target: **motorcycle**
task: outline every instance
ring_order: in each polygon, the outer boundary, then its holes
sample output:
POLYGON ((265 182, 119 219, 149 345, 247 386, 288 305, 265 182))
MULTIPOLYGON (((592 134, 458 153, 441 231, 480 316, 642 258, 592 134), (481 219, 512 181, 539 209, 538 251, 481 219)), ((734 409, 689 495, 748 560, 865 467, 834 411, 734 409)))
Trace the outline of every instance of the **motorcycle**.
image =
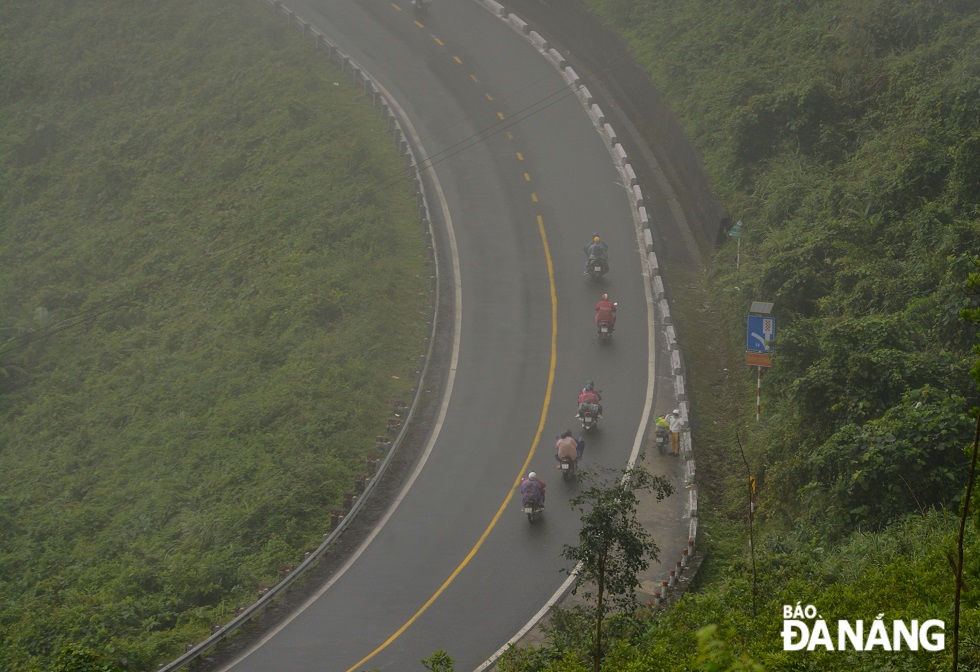
POLYGON ((590 431, 597 425, 599 418, 599 405, 592 403, 584 403, 579 405, 577 416, 580 420, 583 428, 586 432, 590 431))
POLYGON ((543 515, 544 504, 539 502, 536 500, 524 500, 522 503, 522 512, 526 514, 530 523, 534 523, 539 518, 543 515))
POLYGON ((598 257, 592 256, 588 258, 587 271, 588 275, 593 279, 600 278, 608 272, 608 260, 604 257, 598 257))
POLYGON ((416 13, 416 14, 423 15, 427 14, 431 4, 431 0, 412 0, 411 4, 416 13))
MULTIPOLYGON (((610 338, 611 338, 614 328, 614 322, 610 319, 603 319, 598 321, 597 325, 598 337, 601 342, 610 338)), ((614 308, 618 307, 618 303, 613 303, 614 308)))
POLYGON ((668 428, 662 427, 658 427, 655 432, 655 443, 660 455, 664 455, 666 454, 669 441, 669 432, 668 428))
POLYGON ((601 341, 611 338, 613 327, 611 321, 607 320, 601 320, 598 324, 598 336, 601 341))
POLYGON ((577 465, 577 461, 568 457, 563 457, 560 462, 560 469, 564 480, 574 479, 576 475, 577 465))

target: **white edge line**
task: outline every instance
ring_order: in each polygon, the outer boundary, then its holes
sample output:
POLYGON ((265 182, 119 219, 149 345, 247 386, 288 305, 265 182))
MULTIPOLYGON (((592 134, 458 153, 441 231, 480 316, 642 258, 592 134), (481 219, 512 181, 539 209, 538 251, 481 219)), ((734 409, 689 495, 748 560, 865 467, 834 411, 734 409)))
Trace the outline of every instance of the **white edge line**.
MULTIPOLYGON (((647 310, 648 332, 648 380, 644 408, 627 466, 629 470, 635 466, 642 446, 653 404, 653 393, 656 376, 655 356, 656 350, 656 329, 649 269, 647 265, 647 258, 645 252, 640 254, 643 273, 647 310)), ((500 657, 538 624, 564 595, 576 579, 581 567, 579 562, 566 580, 539 611, 510 639, 489 658, 476 668, 473 672, 483 672, 493 666, 500 657)), ((640 250, 645 251, 638 211, 631 201, 635 229, 640 250)), ((613 164, 625 178, 623 167, 613 160, 613 164)), ((543 55, 542 51, 528 39, 529 43, 543 55)), ((479 0, 474 0, 479 4, 486 6, 479 0)), ((522 32, 515 31, 527 38, 522 32)), ((499 17, 507 22, 504 16, 499 17)), ((589 111, 585 108, 587 116, 589 111)))
POLYGON ((428 460, 436 442, 447 414, 459 358, 462 304, 461 277, 457 244, 448 205, 435 172, 416 131, 401 106, 377 80, 372 80, 390 104, 398 110, 403 125, 408 131, 425 168, 434 185, 444 218, 452 259, 454 286, 454 317, 452 353, 449 374, 439 414, 423 454, 416 468, 377 526, 348 560, 331 578, 328 582, 288 617, 232 662, 220 668, 218 672, 226 672, 240 663, 274 637, 317 600, 339 580, 374 540, 406 496, 428 460))

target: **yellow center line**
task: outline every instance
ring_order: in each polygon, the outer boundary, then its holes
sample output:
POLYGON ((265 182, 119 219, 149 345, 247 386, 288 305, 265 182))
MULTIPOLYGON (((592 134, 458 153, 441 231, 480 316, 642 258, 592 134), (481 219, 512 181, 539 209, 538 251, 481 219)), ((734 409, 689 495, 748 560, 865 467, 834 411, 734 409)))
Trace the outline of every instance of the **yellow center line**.
POLYGON ((471 74, 470 73, 470 77, 473 82, 478 83, 479 83, 479 81, 477 77, 475 75, 471 74))
POLYGON ((408 629, 437 599, 468 564, 482 546, 513 497, 534 455, 544 429, 552 392, 557 360, 557 299, 554 276, 554 270, 542 217, 538 214, 537 222, 541 239, 543 243, 548 274, 552 309, 551 352, 548 381, 538 427, 532 444, 525 460, 506 497, 489 524, 475 545, 449 577, 415 614, 380 646, 350 668, 346 672, 354 672, 384 649, 408 629))
MULTIPOLYGON (((433 35, 432 34, 432 39, 440 46, 444 46, 444 42, 442 41, 437 37, 433 35)), ((420 26, 421 28, 421 23, 420 26)))
POLYGON ((531 181, 531 177, 528 172, 523 173, 523 174, 525 181, 529 182, 531 181))
POLYGON ((519 161, 523 161, 524 159, 523 155, 521 152, 517 152, 516 154, 519 161))
POLYGON ((457 56, 453 56, 453 59, 456 63, 461 64, 462 64, 462 60, 457 56))

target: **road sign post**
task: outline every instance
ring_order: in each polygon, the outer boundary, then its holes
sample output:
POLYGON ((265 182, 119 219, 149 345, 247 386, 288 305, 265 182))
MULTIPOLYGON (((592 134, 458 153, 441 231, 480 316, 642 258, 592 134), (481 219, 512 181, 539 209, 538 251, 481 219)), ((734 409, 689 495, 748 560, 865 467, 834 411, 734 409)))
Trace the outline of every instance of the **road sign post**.
POLYGON ((776 336, 776 322, 775 317, 771 315, 772 303, 758 302, 753 302, 747 320, 746 351, 745 364, 757 366, 756 418, 759 422, 761 415, 761 390, 762 368, 773 366, 771 357, 776 336))
POLYGON ((743 228, 742 220, 738 220, 731 228, 728 233, 729 236, 735 238, 737 242, 736 267, 736 271, 739 271, 740 259, 740 244, 743 233, 743 228))

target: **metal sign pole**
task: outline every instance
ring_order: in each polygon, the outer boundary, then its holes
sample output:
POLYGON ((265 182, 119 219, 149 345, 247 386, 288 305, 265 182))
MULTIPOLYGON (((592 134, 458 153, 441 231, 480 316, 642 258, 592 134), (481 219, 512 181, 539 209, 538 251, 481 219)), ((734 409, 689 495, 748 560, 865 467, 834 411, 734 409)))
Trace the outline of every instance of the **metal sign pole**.
POLYGON ((757 394, 756 417, 756 421, 759 422, 761 414, 761 380, 762 366, 757 366, 757 394))
POLYGON ((740 244, 743 231, 742 230, 743 225, 742 220, 738 220, 731 228, 728 233, 729 236, 736 238, 737 243, 736 264, 736 271, 738 271, 740 263, 740 244))

